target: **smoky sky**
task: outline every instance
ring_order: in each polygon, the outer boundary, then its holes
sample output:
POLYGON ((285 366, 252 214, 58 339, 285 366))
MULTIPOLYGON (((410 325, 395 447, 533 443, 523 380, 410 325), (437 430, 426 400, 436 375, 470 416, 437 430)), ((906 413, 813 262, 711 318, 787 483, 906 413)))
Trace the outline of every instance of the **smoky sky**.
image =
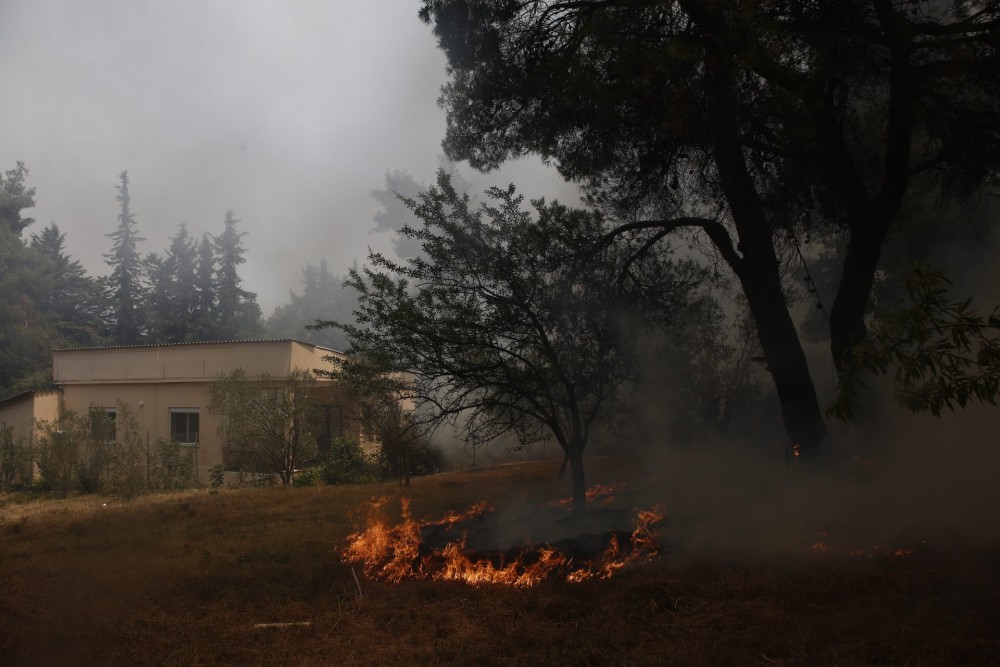
MULTIPOLYGON (((36 207, 24 213, 37 219, 31 233, 53 221, 65 232, 68 250, 92 274, 102 276, 118 209, 115 198, 119 172, 128 169, 133 210, 144 242, 140 252, 162 252, 182 221, 194 235, 220 232, 226 209, 234 209, 246 233, 245 288, 255 292, 266 315, 301 285, 301 267, 326 257, 333 272, 344 273, 355 259, 363 263, 368 247, 391 248, 387 234, 373 234, 372 216, 380 209, 369 193, 383 186, 387 169, 408 170, 419 182, 431 182, 439 161, 446 117, 437 104, 446 64, 429 27, 417 19, 417 0, 369 0, 360 3, 311 1, 195 0, 6 0, 0 4, 0 77, 6 91, 0 109, 0 169, 7 170, 22 160, 30 170, 29 185, 36 187, 36 207)), ((544 196, 575 203, 576 192, 536 160, 526 160, 484 177, 463 170, 477 188, 514 182, 530 197, 544 196)))

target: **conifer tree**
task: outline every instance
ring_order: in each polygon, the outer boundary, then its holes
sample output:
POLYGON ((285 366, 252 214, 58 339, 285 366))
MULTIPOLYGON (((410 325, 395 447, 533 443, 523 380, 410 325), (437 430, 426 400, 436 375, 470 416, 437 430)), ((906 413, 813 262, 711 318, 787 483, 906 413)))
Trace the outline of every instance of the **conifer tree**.
POLYGON ((119 176, 121 184, 115 187, 118 191, 117 200, 120 205, 117 230, 107 235, 113 242, 112 251, 105 255, 106 263, 113 269, 109 279, 109 289, 112 306, 111 341, 117 344, 132 344, 140 342, 144 334, 143 310, 145 270, 144 262, 138 252, 138 243, 145 240, 137 235, 137 227, 130 204, 128 171, 123 171, 119 176))
POLYGON ((105 298, 99 281, 87 275, 79 261, 71 258, 65 251, 65 235, 54 222, 37 234, 31 234, 31 247, 48 260, 39 266, 48 272, 51 279, 51 288, 48 293, 45 307, 59 335, 61 344, 80 346, 92 345, 100 341, 101 317, 105 310, 105 298))
POLYGON ((0 398, 42 384, 46 380, 47 356, 54 334, 49 326, 44 310, 45 299, 51 288, 51 276, 40 270, 41 254, 26 245, 21 237, 21 232, 34 221, 21 215, 23 210, 34 206, 34 189, 27 187, 25 183, 28 171, 19 161, 16 168, 0 174, 0 398))
POLYGON ((215 340, 218 336, 218 328, 214 320, 216 300, 215 254, 211 238, 208 233, 204 233, 199 243, 195 265, 195 287, 197 295, 197 301, 192 319, 192 340, 215 340))
POLYGON ((231 209, 226 214, 223 233, 214 239, 218 259, 217 280, 217 313, 218 335, 220 339, 241 338, 259 335, 262 331, 260 309, 256 302, 256 295, 241 288, 242 280, 239 275, 239 265, 243 264, 245 251, 242 241, 247 232, 236 231, 239 221, 231 209))
POLYGON ((161 342, 185 342, 196 338, 193 323, 199 297, 196 285, 196 253, 195 242, 189 235, 186 224, 181 223, 177 233, 171 240, 171 245, 162 260, 156 257, 156 264, 151 264, 151 269, 155 267, 157 273, 149 272, 154 295, 150 300, 155 309, 150 318, 155 335, 161 342))

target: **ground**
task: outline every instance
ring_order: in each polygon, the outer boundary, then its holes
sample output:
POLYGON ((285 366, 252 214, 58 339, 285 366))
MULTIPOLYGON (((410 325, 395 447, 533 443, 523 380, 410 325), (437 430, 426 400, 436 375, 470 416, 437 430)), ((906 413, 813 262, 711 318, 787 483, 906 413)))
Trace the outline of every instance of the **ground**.
MULTIPOLYGON (((369 499, 379 496, 411 496, 416 518, 434 518, 481 500, 544 503, 565 495, 566 484, 555 480, 558 461, 441 474, 416 480, 409 490, 392 484, 343 487, 202 490, 125 499, 97 496, 42 500, 14 494, 0 495, 0 665, 396 665, 401 664, 550 665, 1000 665, 1000 551, 921 544, 899 557, 884 549, 854 555, 802 545, 800 554, 723 556, 682 550, 668 520, 663 525, 665 551, 657 560, 625 570, 611 580, 580 583, 550 582, 526 589, 425 581, 392 584, 370 580, 339 557, 347 536, 362 525, 369 499)), ((631 476, 626 465, 590 464, 591 483, 615 483, 631 476)))

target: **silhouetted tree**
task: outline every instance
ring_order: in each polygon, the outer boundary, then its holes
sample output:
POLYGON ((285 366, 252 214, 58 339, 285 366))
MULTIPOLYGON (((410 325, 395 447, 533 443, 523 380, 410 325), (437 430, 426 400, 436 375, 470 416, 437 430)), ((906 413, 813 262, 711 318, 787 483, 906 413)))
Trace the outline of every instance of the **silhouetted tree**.
POLYGON ((512 432, 525 447, 544 438, 556 439, 571 463, 574 507, 585 505, 583 455, 594 427, 613 410, 619 387, 633 375, 633 348, 627 341, 640 327, 622 325, 625 312, 632 312, 633 298, 620 274, 628 269, 627 255, 609 246, 581 267, 571 261, 608 228, 600 215, 536 201, 534 222, 513 189, 490 189, 490 202, 471 210, 468 196, 457 193, 442 170, 436 186, 407 202, 423 226, 400 231, 421 244, 421 253, 402 264, 372 253, 369 267, 352 271, 348 284, 358 291, 357 325, 326 323, 344 329, 352 346, 335 377, 360 390, 415 402, 414 425, 456 424, 473 447, 512 432))
POLYGON ((123 171, 119 176, 121 183, 116 188, 118 192, 117 199, 120 205, 118 228, 107 236, 113 240, 112 251, 104 256, 112 271, 108 279, 109 295, 112 306, 111 341, 117 344, 132 344, 140 342, 144 332, 145 265, 138 251, 138 243, 145 240, 137 235, 137 227, 130 204, 128 171, 123 171))
POLYGON ((256 302, 256 294, 242 289, 242 280, 239 274, 239 266, 245 262, 242 239, 247 233, 236 231, 239 220, 235 218, 234 212, 230 209, 226 214, 223 233, 213 239, 217 255, 216 292, 216 320, 218 328, 217 335, 223 339, 245 337, 259 335, 262 330, 260 309, 256 302))
POLYGON ((94 345, 101 341, 101 332, 105 325, 102 319, 107 308, 105 296, 99 281, 87 275, 80 262, 67 255, 64 248, 65 236, 54 222, 37 234, 31 234, 31 247, 41 253, 48 261, 39 265, 51 276, 51 285, 45 303, 45 307, 58 333, 61 344, 76 346, 94 345))
POLYGON ((996 46, 1000 9, 997 2, 860 0, 793 3, 620 0, 569 2, 554 0, 501 3, 466 0, 425 0, 420 16, 433 26, 448 59, 449 81, 441 98, 449 116, 445 152, 485 170, 532 151, 555 163, 564 177, 584 183, 592 201, 621 217, 620 233, 648 230, 654 240, 681 229, 708 240, 740 282, 757 327, 761 347, 778 394, 787 431, 806 453, 816 450, 827 433, 805 357, 785 301, 776 246, 788 235, 820 223, 837 225, 847 233, 847 247, 830 316, 831 353, 840 371, 849 360, 851 346, 865 338, 864 316, 884 241, 915 174, 923 174, 950 188, 972 191, 997 169, 1000 142, 1000 60, 996 46))
POLYGON ((188 233, 186 225, 182 223, 176 235, 172 238, 170 247, 163 259, 151 254, 147 261, 151 286, 149 317, 150 336, 161 342, 181 342, 195 340, 199 297, 196 276, 197 261, 195 243, 188 233))
POLYGON ((45 312, 45 305, 52 288, 52 275, 42 265, 47 261, 42 253, 25 245, 20 233, 34 221, 21 215, 23 210, 34 206, 34 189, 26 186, 27 169, 20 161, 15 168, 0 175, 0 395, 4 396, 45 384, 48 378, 47 354, 56 335, 45 312))
POLYGON ((307 329, 319 320, 332 320, 348 323, 353 323, 353 311, 358 305, 353 289, 345 289, 346 277, 331 273, 325 258, 318 265, 308 264, 303 271, 303 287, 301 295, 290 291, 290 302, 279 306, 268 319, 266 328, 271 335, 296 339, 341 350, 346 347, 346 338, 340 330, 330 328, 307 329))
POLYGON ((193 340, 215 340, 218 336, 218 328, 215 319, 216 296, 215 257, 214 249, 210 235, 205 232, 198 245, 198 252, 195 267, 195 282, 197 294, 197 303, 194 316, 191 323, 193 340))

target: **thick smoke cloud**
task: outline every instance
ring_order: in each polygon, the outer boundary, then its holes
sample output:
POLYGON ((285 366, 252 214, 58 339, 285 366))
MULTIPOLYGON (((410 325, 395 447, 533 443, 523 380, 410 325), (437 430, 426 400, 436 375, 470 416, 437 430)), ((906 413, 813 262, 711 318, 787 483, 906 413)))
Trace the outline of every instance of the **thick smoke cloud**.
MULTIPOLYGON (((122 169, 130 171, 133 204, 146 252, 161 251, 181 221, 195 234, 220 232, 226 209, 234 209, 247 236, 246 288, 258 293, 265 316, 299 286, 302 266, 325 257, 334 273, 344 273, 355 258, 364 261, 368 245, 389 249, 388 235, 370 235, 378 206, 369 193, 382 186, 386 169, 408 170, 418 182, 433 182, 445 124, 436 102, 446 66, 429 28, 418 21, 416 3, 394 0, 353 3, 293 3, 235 0, 212 2, 17 0, 0 4, 0 76, 6 92, 0 110, 0 168, 9 169, 20 159, 32 170, 28 182, 37 188, 35 216, 38 228, 54 221, 67 235, 68 250, 93 274, 102 275, 117 210, 114 186, 122 169)), ((528 196, 576 196, 534 161, 477 182, 476 186, 515 181, 533 184, 528 196)))

